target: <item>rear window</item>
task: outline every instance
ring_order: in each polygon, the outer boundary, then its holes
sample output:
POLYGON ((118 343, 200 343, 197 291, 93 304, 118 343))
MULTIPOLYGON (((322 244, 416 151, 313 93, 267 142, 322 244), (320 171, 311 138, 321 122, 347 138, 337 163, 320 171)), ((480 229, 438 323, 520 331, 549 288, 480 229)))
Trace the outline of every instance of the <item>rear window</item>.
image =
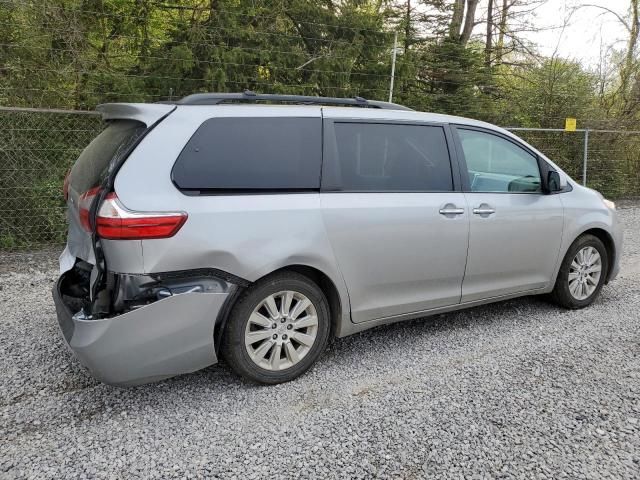
POLYGON ((320 118, 213 118, 204 122, 187 143, 174 165, 172 177, 177 187, 183 190, 204 191, 298 191, 319 189, 322 151, 320 118))
POLYGON ((401 191, 451 191, 453 187, 452 173, 446 139, 443 128, 435 126, 371 123, 335 123, 335 130, 338 157, 341 173, 341 190, 348 191, 396 192, 401 191))
POLYGON ((146 127, 143 123, 133 120, 115 120, 110 123, 83 151, 73 167, 70 178, 73 189, 81 194, 100 184, 117 162, 117 161, 138 138, 145 131, 146 127))

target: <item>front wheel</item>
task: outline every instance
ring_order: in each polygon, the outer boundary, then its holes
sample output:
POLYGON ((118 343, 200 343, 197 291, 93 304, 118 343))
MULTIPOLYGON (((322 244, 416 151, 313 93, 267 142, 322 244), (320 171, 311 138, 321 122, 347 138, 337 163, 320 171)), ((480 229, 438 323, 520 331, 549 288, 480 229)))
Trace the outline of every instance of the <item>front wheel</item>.
POLYGON ((222 352, 225 358, 235 372, 247 379, 258 383, 275 384, 290 381, 304 373, 313 364, 323 351, 328 341, 330 327, 328 303, 323 293, 316 284, 306 277, 295 272, 280 272, 265 278, 250 287, 241 297, 233 308, 224 334, 222 352))
POLYGON ((556 303, 566 308, 577 309, 590 305, 597 297, 604 283, 608 269, 608 256, 605 246, 599 238, 588 234, 580 237, 571 245, 561 265, 552 295, 556 303))

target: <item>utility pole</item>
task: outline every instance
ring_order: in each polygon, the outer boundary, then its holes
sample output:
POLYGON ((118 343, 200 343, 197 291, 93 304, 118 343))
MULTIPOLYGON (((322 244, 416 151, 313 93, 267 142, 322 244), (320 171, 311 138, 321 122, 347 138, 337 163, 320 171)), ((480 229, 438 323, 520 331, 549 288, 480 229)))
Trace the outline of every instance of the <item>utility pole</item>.
POLYGON ((587 172, 588 156, 589 134, 589 129, 587 128, 584 132, 584 139, 583 162, 583 170, 582 174, 583 180, 583 186, 587 187, 587 172))
POLYGON ((395 70, 397 50, 397 45, 398 35, 396 30, 394 37, 394 44, 392 54, 392 64, 390 84, 389 97, 389 102, 392 102, 394 85, 395 70))

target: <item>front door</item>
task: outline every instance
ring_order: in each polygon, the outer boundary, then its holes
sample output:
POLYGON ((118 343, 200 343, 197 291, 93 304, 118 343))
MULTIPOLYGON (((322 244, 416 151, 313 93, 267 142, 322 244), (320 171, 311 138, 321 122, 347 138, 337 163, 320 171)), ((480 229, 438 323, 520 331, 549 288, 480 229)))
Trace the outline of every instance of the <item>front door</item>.
POLYGON ((542 183, 538 160, 535 154, 509 137, 477 129, 460 127, 456 129, 462 152, 461 170, 469 176, 465 191, 467 206, 470 212, 469 248, 465 276, 462 288, 462 302, 466 302, 539 289, 549 285, 557 262, 562 237, 563 223, 563 208, 559 195, 550 195, 542 193, 542 183))

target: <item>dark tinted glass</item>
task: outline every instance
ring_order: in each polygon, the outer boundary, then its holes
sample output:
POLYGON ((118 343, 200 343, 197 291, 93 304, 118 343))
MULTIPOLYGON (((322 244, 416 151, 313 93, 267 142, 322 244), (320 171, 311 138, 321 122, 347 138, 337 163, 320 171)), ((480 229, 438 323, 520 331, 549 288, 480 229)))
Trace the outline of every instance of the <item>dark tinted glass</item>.
POLYGON ((444 131, 441 127, 364 123, 335 123, 335 128, 342 189, 349 191, 451 191, 453 186, 450 162, 444 131))
POLYGON ((204 122, 189 141, 179 156, 173 169, 173 179, 178 188, 193 190, 297 190, 319 189, 321 161, 321 120, 317 118, 214 118, 204 122))
POLYGON ((143 123, 133 120, 115 120, 110 123, 83 151, 74 165, 70 177, 70 181, 74 190, 81 194, 94 187, 99 185, 117 161, 130 147, 146 129, 143 123))

